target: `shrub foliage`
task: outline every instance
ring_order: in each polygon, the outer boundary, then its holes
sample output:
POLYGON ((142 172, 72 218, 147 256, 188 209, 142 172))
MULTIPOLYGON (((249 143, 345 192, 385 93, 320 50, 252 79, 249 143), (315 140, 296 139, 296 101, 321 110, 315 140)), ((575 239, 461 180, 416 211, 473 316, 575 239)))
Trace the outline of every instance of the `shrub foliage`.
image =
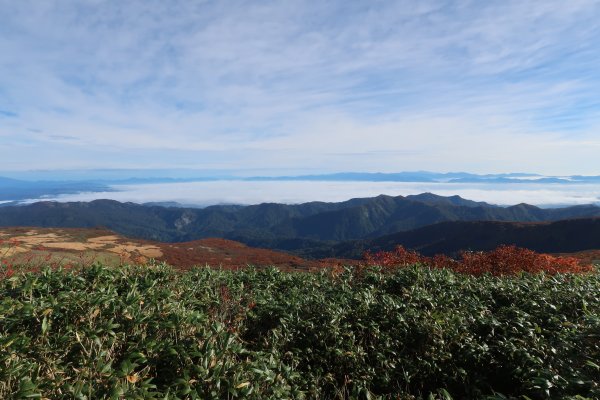
POLYGON ((499 276, 504 275, 512 275, 524 272, 531 273, 538 273, 543 272, 551 274, 562 273, 583 273, 593 271, 593 266, 572 257, 561 257, 537 253, 531 250, 514 246, 503 245, 490 252, 462 252, 458 261, 444 255, 437 255, 433 257, 425 257, 415 251, 405 249, 403 246, 398 246, 392 251, 382 251, 374 253, 367 252, 364 256, 367 265, 377 265, 392 268, 421 264, 436 268, 446 268, 462 273, 474 275, 491 274, 499 276))
POLYGON ((600 274, 524 274, 519 276, 465 275, 448 270, 414 266, 388 271, 376 267, 315 274, 281 272, 275 269, 234 271, 196 269, 180 274, 163 265, 111 267, 96 265, 78 270, 46 269, 38 273, 16 274, 0 281, 0 398, 99 399, 103 398, 278 399, 440 399, 519 398, 523 399, 600 398, 600 274))

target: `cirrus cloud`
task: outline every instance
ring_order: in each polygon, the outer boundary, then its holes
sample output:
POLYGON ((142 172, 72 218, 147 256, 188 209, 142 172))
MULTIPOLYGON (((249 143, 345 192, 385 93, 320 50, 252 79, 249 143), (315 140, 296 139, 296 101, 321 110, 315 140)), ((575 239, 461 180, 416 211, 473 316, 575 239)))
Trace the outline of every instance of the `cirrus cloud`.
POLYGON ((388 2, 238 1, 200 2, 178 1, 0 1, 0 150, 3 154, 2 169, 119 167, 124 168, 241 168, 381 171, 421 169, 503 172, 519 170, 555 174, 596 173, 599 166, 594 157, 600 145, 600 106, 597 94, 600 89, 599 3, 595 1, 410 1, 388 2))

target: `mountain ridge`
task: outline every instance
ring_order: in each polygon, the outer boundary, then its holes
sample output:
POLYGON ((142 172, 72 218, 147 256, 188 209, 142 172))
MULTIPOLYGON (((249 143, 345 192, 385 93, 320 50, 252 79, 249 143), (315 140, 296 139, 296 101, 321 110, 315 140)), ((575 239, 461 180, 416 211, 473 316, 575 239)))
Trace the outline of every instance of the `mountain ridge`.
POLYGON ((443 254, 455 256, 462 251, 489 251, 501 245, 513 245, 530 249, 542 253, 572 253, 600 249, 600 217, 563 220, 551 222, 515 222, 493 221, 454 221, 435 224, 405 232, 401 232, 368 240, 351 241, 335 244, 328 249, 324 247, 316 247, 311 251, 304 250, 304 255, 314 257, 330 257, 361 258, 365 251, 388 251, 400 245, 428 256, 443 254))
POLYGON ((0 226, 72 227, 77 228, 105 227, 129 237, 166 242, 182 242, 212 237, 218 237, 242 242, 252 246, 282 250, 303 254, 322 252, 333 246, 358 241, 365 241, 416 230, 439 223, 489 221, 518 222, 549 222, 568 219, 600 217, 600 207, 593 205, 548 209, 544 209, 526 204, 503 207, 464 199, 458 196, 445 197, 429 193, 404 197, 382 195, 370 198, 356 198, 337 203, 313 202, 291 205, 272 203, 264 203, 250 206, 216 205, 200 209, 122 203, 112 200, 96 200, 89 202, 60 203, 45 201, 22 206, 8 206, 0 208, 0 226))

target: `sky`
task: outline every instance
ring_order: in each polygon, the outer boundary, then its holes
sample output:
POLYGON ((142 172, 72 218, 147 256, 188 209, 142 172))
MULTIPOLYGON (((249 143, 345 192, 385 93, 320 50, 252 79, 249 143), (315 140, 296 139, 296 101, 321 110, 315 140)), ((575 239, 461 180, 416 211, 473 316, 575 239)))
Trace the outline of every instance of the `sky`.
POLYGON ((268 1, 200 1, 0 0, 0 171, 91 169, 197 169, 205 171, 261 171, 265 174, 322 173, 344 171, 389 172, 421 170, 484 173, 523 172, 559 175, 600 173, 600 2, 591 0, 387 1, 268 1))

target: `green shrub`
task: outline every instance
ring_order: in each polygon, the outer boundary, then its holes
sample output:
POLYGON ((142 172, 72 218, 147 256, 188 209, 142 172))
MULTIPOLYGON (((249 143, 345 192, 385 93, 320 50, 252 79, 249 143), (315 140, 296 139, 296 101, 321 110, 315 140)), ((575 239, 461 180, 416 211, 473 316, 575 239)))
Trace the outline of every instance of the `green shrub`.
POLYGON ((349 268, 338 274, 284 273, 274 269, 231 272, 203 268, 180 273, 163 266, 109 268, 97 265, 77 271, 45 270, 36 274, 17 274, 0 282, 0 398, 96 399, 101 398, 180 398, 331 399, 504 398, 600 398, 600 273, 574 275, 464 276, 447 270, 409 267, 385 273, 375 268, 359 271, 349 268))

